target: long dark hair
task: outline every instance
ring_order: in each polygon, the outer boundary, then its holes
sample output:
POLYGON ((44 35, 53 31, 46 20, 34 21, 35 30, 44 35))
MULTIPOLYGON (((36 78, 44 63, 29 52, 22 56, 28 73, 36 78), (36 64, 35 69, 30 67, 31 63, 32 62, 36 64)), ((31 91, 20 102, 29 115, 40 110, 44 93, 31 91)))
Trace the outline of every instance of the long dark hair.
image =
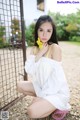
POLYGON ((52 36, 51 37, 48 42, 49 46, 50 45, 54 43, 58 44, 58 42, 56 34, 56 27, 51 17, 47 15, 42 15, 44 16, 40 16, 35 25, 35 32, 34 30, 35 36, 35 46, 37 46, 37 43, 36 42, 38 38, 38 30, 41 25, 46 22, 50 22, 52 26, 53 30, 52 36))

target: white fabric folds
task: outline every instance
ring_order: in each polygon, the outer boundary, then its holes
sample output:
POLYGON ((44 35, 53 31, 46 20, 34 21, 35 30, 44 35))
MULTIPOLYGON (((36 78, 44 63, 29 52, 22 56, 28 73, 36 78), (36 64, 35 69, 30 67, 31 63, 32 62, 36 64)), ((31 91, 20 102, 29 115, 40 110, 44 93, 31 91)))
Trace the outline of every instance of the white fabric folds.
POLYGON ((70 95, 69 94, 69 90, 65 76, 62 66, 62 63, 51 59, 50 58, 42 57, 40 58, 38 62, 35 62, 35 56, 33 55, 32 54, 26 62, 25 65, 25 71, 32 76, 32 82, 36 93, 38 97, 41 97, 47 100, 57 108, 57 109, 62 110, 69 110, 70 108, 70 106, 68 102, 69 102, 70 95))

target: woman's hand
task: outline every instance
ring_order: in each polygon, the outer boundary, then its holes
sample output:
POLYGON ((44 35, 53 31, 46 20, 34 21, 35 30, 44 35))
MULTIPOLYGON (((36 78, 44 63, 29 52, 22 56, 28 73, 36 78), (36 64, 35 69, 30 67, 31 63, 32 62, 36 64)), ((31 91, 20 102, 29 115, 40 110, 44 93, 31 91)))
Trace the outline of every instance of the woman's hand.
POLYGON ((47 43, 43 43, 43 48, 39 50, 38 54, 36 55, 35 60, 36 62, 48 51, 48 47, 49 47, 47 43))
POLYGON ((47 43, 43 43, 43 48, 38 52, 42 54, 42 57, 48 50, 48 44, 47 43))

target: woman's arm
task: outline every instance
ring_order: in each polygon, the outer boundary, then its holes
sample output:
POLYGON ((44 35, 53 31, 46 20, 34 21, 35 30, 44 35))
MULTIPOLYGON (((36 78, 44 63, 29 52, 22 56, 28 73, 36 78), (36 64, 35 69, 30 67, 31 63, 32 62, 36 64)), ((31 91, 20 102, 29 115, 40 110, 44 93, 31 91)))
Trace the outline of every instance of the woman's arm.
POLYGON ((46 43, 42 46, 44 47, 40 50, 39 51, 36 55, 35 59, 35 63, 36 62, 47 52, 48 48, 49 47, 47 43, 46 43))

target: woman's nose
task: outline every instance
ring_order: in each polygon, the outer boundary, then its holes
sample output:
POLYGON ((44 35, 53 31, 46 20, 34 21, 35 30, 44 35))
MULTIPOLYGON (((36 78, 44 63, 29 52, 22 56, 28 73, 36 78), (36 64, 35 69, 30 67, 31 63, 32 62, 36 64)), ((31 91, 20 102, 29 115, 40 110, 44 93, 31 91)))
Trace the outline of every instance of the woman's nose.
POLYGON ((46 32, 43 32, 43 36, 45 37, 46 36, 46 32))

